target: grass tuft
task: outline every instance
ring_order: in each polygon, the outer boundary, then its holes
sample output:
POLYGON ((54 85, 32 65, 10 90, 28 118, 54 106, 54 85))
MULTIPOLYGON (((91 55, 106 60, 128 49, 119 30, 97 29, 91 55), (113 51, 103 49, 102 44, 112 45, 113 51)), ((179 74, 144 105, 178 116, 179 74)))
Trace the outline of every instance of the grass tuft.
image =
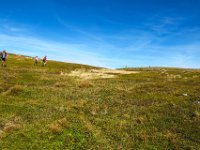
POLYGON ((26 89, 22 86, 20 85, 16 85, 10 88, 2 94, 5 95, 9 95, 14 96, 18 95, 24 91, 26 89))
POLYGON ((88 88, 93 87, 93 85, 90 81, 86 80, 82 80, 84 81, 80 81, 78 84, 78 87, 81 88, 88 88))
POLYGON ((67 122, 66 118, 62 118, 62 119, 57 120, 52 123, 48 125, 48 129, 53 133, 58 134, 56 133, 60 133, 64 130, 63 129, 67 127, 67 122))
POLYGON ((62 88, 66 86, 66 84, 61 82, 57 82, 57 84, 56 82, 54 86, 58 88, 62 88))
POLYGON ((14 130, 18 130, 22 127, 20 126, 22 125, 11 122, 9 122, 5 124, 3 132, 4 131, 5 132, 9 132, 14 130))

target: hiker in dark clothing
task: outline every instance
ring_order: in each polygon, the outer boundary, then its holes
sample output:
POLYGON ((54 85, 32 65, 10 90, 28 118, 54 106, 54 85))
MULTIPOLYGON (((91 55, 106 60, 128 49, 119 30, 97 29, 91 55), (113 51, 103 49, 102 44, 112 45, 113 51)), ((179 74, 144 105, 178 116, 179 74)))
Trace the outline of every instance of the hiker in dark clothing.
POLYGON ((6 65, 6 60, 7 54, 5 50, 1 53, 2 66, 5 67, 6 65))
POLYGON ((47 57, 46 55, 43 59, 43 66, 46 66, 47 61, 47 57))

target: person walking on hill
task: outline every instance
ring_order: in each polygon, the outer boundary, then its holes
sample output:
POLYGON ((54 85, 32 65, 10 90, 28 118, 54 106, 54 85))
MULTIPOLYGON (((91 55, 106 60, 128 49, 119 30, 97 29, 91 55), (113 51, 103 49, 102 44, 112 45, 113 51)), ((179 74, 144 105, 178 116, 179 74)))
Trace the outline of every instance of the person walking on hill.
POLYGON ((34 57, 34 65, 37 65, 39 60, 38 56, 34 57))
POLYGON ((43 59, 43 66, 46 66, 47 61, 47 57, 46 55, 43 59))
POLYGON ((6 66, 6 62, 7 52, 4 50, 1 54, 2 66, 5 67, 6 66))

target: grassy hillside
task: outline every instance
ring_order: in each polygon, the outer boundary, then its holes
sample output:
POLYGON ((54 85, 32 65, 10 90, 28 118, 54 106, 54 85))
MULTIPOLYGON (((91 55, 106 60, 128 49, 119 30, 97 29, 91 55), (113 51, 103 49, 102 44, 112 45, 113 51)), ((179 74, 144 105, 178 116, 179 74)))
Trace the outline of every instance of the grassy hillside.
POLYGON ((9 55, 8 60, 8 64, 6 68, 0 68, 0 149, 59 149, 157 149, 200 149, 200 71, 198 70, 172 69, 161 68, 153 69, 128 69, 140 71, 135 74, 118 74, 113 78, 86 79, 67 75, 75 69, 90 70, 94 67, 63 63, 50 61, 46 67, 42 67, 41 64, 34 66, 32 60, 25 57, 13 55, 9 55))

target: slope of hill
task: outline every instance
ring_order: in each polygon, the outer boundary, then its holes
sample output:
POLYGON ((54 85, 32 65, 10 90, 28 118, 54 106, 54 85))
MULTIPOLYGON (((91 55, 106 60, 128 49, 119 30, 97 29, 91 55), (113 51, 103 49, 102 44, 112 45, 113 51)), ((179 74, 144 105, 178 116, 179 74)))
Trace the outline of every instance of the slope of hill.
POLYGON ((40 65, 34 67, 32 58, 14 55, 9 55, 7 68, 0 68, 0 149, 132 149, 199 149, 200 145, 200 75, 200 70, 174 69, 161 68, 153 69, 128 69, 137 72, 126 73, 106 71, 106 74, 114 75, 106 79, 106 76, 91 78, 83 76, 77 76, 77 72, 92 72, 91 70, 95 69, 95 75, 99 72, 99 68, 75 64, 64 63, 49 61, 46 67, 40 65), (75 76, 72 75, 76 69, 75 76))

